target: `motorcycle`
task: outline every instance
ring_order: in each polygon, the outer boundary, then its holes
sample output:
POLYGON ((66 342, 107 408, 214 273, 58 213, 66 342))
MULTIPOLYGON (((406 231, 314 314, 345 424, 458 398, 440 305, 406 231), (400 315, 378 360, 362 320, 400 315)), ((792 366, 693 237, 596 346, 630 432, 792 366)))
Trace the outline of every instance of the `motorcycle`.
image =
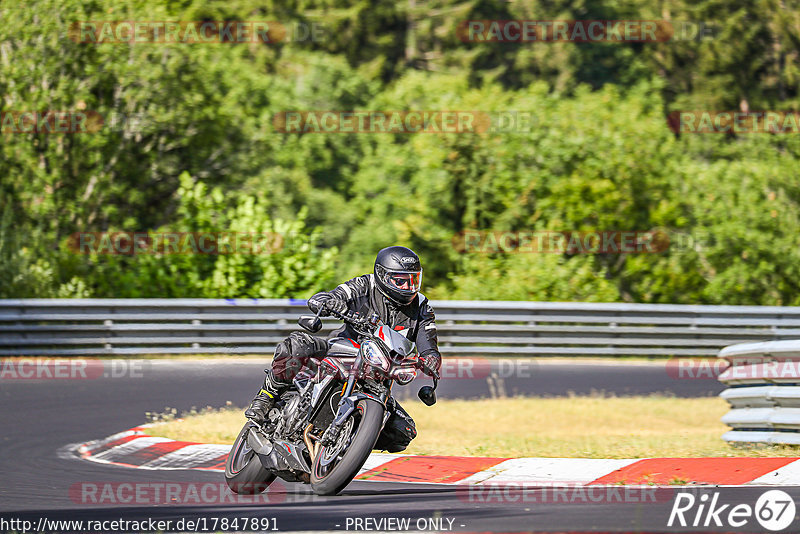
MULTIPOLYGON (((367 319, 351 311, 343 314, 328 310, 331 315, 350 325, 357 334, 357 339, 335 338, 329 341, 329 349, 325 357, 311 361, 293 380, 293 388, 283 393, 268 414, 263 424, 248 420, 235 440, 225 466, 225 481, 233 491, 240 494, 256 494, 264 491, 278 477, 286 481, 309 483, 316 495, 335 495, 340 493, 358 473, 373 449, 391 413, 387 408, 393 384, 406 385, 416 378, 418 369, 432 377, 434 386, 424 385, 418 392, 418 397, 428 406, 435 404, 439 375, 435 370, 427 368, 418 358, 415 344, 374 315, 367 319)), ((298 322, 305 330, 315 333, 322 329, 321 310, 315 315, 302 315, 298 322)))

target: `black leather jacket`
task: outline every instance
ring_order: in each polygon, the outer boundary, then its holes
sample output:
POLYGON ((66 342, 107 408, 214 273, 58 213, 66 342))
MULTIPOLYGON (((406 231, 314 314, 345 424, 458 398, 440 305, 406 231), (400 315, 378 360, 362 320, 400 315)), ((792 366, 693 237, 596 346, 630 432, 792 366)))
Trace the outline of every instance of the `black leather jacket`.
MULTIPOLYGON (((308 300, 308 307, 316 313, 321 305, 330 298, 336 298, 347 303, 349 309, 367 317, 376 312, 381 320, 401 332, 409 339, 415 342, 420 357, 432 353, 439 353, 434 312, 426 297, 419 293, 408 306, 400 306, 387 299, 380 291, 374 282, 374 274, 367 274, 352 279, 341 284, 331 291, 317 293, 308 300)), ((329 337, 346 337, 355 338, 357 334, 346 325, 331 333, 329 337)))

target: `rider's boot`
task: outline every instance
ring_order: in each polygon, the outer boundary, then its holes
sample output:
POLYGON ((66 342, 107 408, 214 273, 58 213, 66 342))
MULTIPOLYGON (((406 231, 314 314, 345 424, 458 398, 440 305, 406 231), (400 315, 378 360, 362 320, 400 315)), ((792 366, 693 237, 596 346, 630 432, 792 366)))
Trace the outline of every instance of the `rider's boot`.
POLYGON ((269 411, 274 405, 276 400, 291 384, 280 381, 274 375, 271 369, 265 370, 266 376, 263 385, 244 414, 248 418, 253 420, 260 424, 264 422, 269 411))

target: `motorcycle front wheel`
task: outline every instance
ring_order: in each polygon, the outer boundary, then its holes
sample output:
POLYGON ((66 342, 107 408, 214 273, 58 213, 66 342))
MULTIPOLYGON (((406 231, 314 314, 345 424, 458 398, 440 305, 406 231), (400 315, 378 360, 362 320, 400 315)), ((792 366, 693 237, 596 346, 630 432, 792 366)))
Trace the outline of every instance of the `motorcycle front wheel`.
POLYGON ((228 487, 237 494, 255 495, 263 492, 275 480, 276 476, 262 466, 261 462, 257 455, 247 442, 248 433, 255 426, 252 422, 248 421, 241 430, 234 443, 225 464, 225 477, 228 487))
POLYGON ((382 428, 384 408, 379 402, 363 399, 357 403, 356 408, 343 424, 337 442, 329 446, 320 447, 312 465, 311 480, 312 489, 316 495, 337 495, 351 482, 365 462, 374 447, 382 428))

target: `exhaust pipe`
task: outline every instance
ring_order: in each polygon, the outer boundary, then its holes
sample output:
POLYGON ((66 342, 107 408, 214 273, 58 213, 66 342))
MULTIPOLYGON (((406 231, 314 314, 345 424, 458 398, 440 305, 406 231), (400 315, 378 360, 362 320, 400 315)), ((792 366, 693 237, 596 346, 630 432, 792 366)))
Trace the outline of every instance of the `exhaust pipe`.
POLYGON ((311 457, 312 465, 317 455, 319 447, 319 442, 312 442, 310 434, 310 430, 313 428, 313 424, 310 423, 303 431, 303 439, 305 443, 311 457))

